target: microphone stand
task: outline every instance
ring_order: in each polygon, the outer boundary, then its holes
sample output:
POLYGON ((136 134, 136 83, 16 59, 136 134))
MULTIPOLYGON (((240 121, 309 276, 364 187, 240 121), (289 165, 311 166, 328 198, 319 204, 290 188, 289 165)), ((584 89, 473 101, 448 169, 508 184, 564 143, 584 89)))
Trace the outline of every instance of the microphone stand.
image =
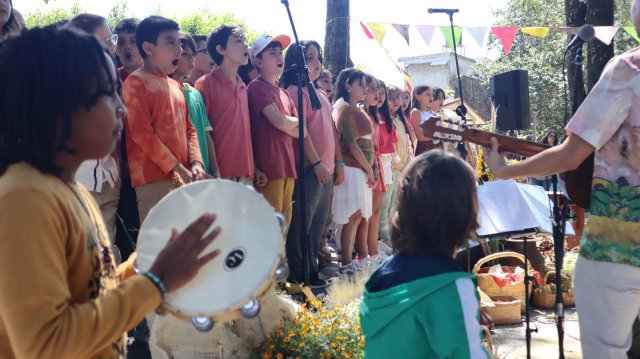
POLYGON ((558 335, 559 358, 564 359, 564 306, 562 293, 562 271, 564 252, 564 242, 566 223, 568 216, 568 205, 566 196, 560 197, 557 190, 558 184, 557 174, 552 175, 552 182, 554 203, 553 214, 553 227, 554 249, 556 277, 556 290, 555 317, 558 335))
MULTIPOLYGON (((466 125, 466 115, 468 111, 464 103, 463 92, 460 73, 458 57, 453 19, 454 11, 449 11, 445 13, 447 13, 449 17, 451 30, 454 55, 456 67, 458 87, 460 94, 460 99, 461 103, 456 109, 456 114, 461 118, 462 124, 466 125)), ((463 143, 458 143, 457 148, 464 160, 468 154, 466 149, 463 143)))
POLYGON ((525 291, 525 320, 526 326, 525 330, 526 346, 526 355, 527 359, 531 359, 531 343, 532 339, 531 334, 533 332, 538 332, 538 328, 532 329, 530 327, 530 299, 529 286, 530 282, 534 279, 530 274, 528 268, 528 249, 527 236, 523 236, 523 253, 525 261, 524 266, 525 273, 524 277, 525 291))
POLYGON ((456 67, 458 87, 459 88, 461 104, 456 109, 457 115, 461 117, 463 124, 466 124, 466 119, 467 109, 464 104, 463 91, 461 81, 457 50, 453 20, 453 12, 449 12, 448 15, 449 15, 451 31, 452 34, 454 55, 456 67))
MULTIPOLYGON (((558 180, 557 175, 552 175, 552 182, 554 203, 553 214, 553 227, 554 247, 556 278, 556 287, 555 318, 558 335, 559 358, 564 359, 564 306, 562 294, 562 271, 564 252, 564 242, 566 225, 566 221, 569 217, 567 199, 565 196, 559 197, 557 188, 558 184, 558 180)), ((583 43, 576 47, 574 63, 575 65, 574 94, 572 109, 572 113, 576 112, 579 106, 578 99, 579 90, 582 84, 583 43)))
POLYGON ((299 124, 299 135, 298 142, 299 146, 298 183, 298 198, 300 211, 299 215, 300 221, 301 234, 302 238, 300 238, 302 250, 303 271, 304 283, 309 285, 309 272, 310 242, 309 229, 307 225, 306 210, 306 197, 305 193, 306 187, 305 179, 304 134, 304 128, 305 124, 304 120, 303 99, 303 79, 306 79, 308 91, 313 109, 321 109, 321 104, 314 87, 309 78, 309 71, 305 60, 303 47, 300 44, 290 9, 288 0, 280 0, 286 9, 292 29, 295 41, 295 49, 290 49, 287 51, 299 51, 297 62, 291 70, 296 72, 297 78, 297 104, 299 124))

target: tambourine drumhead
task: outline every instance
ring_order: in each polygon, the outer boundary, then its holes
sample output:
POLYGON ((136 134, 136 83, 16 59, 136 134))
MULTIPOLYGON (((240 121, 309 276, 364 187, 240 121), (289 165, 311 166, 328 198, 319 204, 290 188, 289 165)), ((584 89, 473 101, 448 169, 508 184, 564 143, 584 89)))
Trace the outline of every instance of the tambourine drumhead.
POLYGON ((212 316, 217 313, 241 306, 262 292, 266 283, 273 279, 274 272, 279 263, 284 246, 279 223, 272 208, 263 196, 244 185, 226 180, 203 180, 181 187, 171 192, 152 208, 142 226, 138 239, 136 267, 141 271, 148 270, 160 251, 164 248, 170 237, 173 227, 181 231, 205 212, 213 212, 218 216, 211 229, 215 226, 221 226, 222 232, 218 237, 202 254, 209 253, 217 248, 221 250, 221 254, 205 266, 191 282, 166 296, 165 303, 169 310, 177 311, 190 316, 212 316))

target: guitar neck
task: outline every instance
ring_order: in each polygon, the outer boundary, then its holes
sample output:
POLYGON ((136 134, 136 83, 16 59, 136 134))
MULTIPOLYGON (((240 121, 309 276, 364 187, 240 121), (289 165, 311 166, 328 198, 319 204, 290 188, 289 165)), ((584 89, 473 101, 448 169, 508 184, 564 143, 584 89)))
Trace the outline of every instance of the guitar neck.
POLYGON ((550 146, 541 143, 519 139, 514 137, 483 131, 469 127, 465 125, 445 126, 443 122, 453 123, 451 121, 443 120, 438 117, 433 117, 421 124, 421 128, 425 137, 456 142, 464 141, 488 147, 491 147, 491 138, 494 137, 498 140, 499 146, 499 151, 504 151, 527 157, 532 156, 549 148, 550 146))
POLYGON ((495 137, 498 141, 499 145, 499 151, 508 152, 527 157, 529 157, 541 152, 549 148, 549 146, 544 144, 520 139, 508 136, 479 130, 471 128, 467 128, 465 131, 465 140, 472 143, 488 147, 491 147, 491 137, 495 137))

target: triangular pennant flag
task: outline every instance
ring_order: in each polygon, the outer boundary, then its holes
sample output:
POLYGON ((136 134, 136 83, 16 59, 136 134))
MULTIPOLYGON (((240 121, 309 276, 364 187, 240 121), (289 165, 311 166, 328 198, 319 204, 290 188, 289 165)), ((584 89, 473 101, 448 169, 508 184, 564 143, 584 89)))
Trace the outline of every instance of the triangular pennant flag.
POLYGON ((407 90, 411 95, 412 91, 412 87, 410 81, 409 81, 405 79, 405 85, 407 90))
POLYGON ((371 32, 363 22, 360 22, 361 28, 362 26, 363 31, 367 37, 373 40, 374 39, 374 35, 371 32))
POLYGON ((606 45, 610 45, 613 38, 616 34, 618 31, 620 27, 618 26, 596 26, 594 27, 595 31, 595 37, 599 40, 606 45))
POLYGON ((578 31, 579 27, 552 27, 553 31, 554 30, 560 31, 568 33, 572 35, 576 35, 578 31))
POLYGON ((416 25, 415 27, 421 35, 423 39, 427 46, 430 46, 431 41, 435 30, 435 26, 421 25, 416 25))
POLYGON ((548 34, 550 29, 549 27, 522 27, 521 30, 524 33, 534 36, 542 38, 544 38, 549 35, 548 34))
POLYGON ((634 27, 635 26, 628 26, 623 28, 625 31, 637 41, 640 42, 640 37, 638 37, 638 35, 634 27))
POLYGON ((489 28, 487 27, 466 27, 465 29, 470 33, 472 37, 480 47, 483 47, 489 28))
POLYGON ((386 33, 386 24, 380 23, 373 23, 369 22, 367 25, 371 30, 373 34, 376 41, 380 43, 382 43, 382 39, 383 40, 386 33))
POLYGON ((406 41, 407 43, 408 46, 409 44, 409 34, 408 29, 409 31, 409 25, 406 25, 392 24, 392 27, 400 33, 406 41))
MULTIPOLYGON (((454 45, 454 40, 452 37, 451 27, 449 26, 441 26, 440 29, 445 37, 448 48, 453 49, 454 45)), ((462 28, 459 26, 454 26, 455 44, 458 45, 460 40, 462 28)))
POLYGON ((512 46, 516 35, 518 31, 518 27, 490 27, 495 36, 499 39, 503 46, 505 54, 508 56, 510 52, 512 46))

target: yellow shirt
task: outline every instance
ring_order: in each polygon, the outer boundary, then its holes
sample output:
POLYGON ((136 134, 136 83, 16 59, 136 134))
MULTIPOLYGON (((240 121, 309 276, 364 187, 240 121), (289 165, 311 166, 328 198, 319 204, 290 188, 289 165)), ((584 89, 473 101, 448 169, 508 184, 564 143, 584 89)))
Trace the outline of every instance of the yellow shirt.
POLYGON ((100 212, 88 191, 82 186, 69 186, 54 176, 46 175, 25 163, 11 165, 0 178, 0 358, 124 358, 124 333, 136 325, 148 313, 154 310, 161 302, 160 293, 148 279, 140 275, 131 275, 131 259, 115 270, 110 244, 100 212), (130 277, 118 284, 126 276, 125 271, 130 277))

